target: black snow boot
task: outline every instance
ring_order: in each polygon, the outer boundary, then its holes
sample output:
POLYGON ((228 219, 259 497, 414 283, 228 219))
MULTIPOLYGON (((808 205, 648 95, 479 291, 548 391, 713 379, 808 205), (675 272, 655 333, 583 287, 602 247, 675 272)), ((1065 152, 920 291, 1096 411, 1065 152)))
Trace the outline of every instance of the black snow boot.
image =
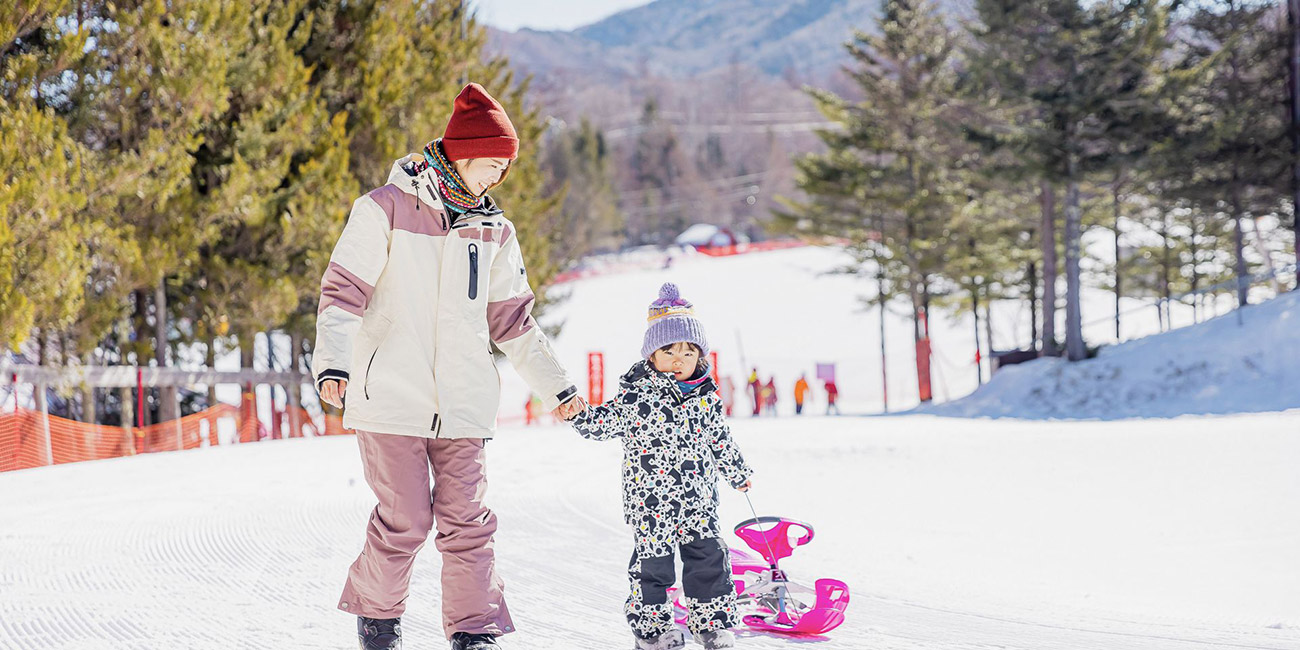
POLYGON ((373 619, 359 616, 357 625, 360 650, 402 650, 400 618, 388 619, 373 619))
POLYGON ((485 634, 473 634, 465 632, 455 632, 451 638, 451 646, 452 650, 500 650, 493 635, 485 634))

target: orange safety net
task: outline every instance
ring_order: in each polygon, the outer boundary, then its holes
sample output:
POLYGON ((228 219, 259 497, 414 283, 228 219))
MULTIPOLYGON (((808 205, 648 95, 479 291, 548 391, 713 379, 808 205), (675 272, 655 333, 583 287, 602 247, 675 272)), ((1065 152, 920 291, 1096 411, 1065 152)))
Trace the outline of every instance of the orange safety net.
MULTIPOLYGON (((143 427, 128 428, 85 423, 54 416, 45 416, 39 411, 20 408, 14 412, 0 413, 0 472, 66 463, 176 450, 219 445, 218 420, 236 419, 239 442, 256 442, 269 433, 254 417, 243 417, 251 408, 220 404, 211 408, 180 418, 143 427), (49 435, 45 435, 47 419, 49 435)), ((335 415, 311 416, 306 410, 296 407, 300 431, 292 433, 288 412, 281 418, 288 437, 352 434, 342 427, 341 417, 335 415)))

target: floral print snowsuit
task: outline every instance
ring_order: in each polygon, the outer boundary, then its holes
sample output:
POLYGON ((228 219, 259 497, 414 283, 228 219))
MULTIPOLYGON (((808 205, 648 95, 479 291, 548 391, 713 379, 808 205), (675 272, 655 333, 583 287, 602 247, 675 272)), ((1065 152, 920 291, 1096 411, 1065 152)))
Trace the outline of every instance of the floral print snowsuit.
POLYGON ((628 571, 632 590, 624 610, 635 634, 648 639, 671 630, 674 621, 666 590, 674 584, 673 549, 680 549, 683 563, 683 586, 688 607, 688 626, 692 633, 734 627, 737 623, 735 587, 731 579, 730 554, 721 537, 718 519, 718 481, 721 476, 733 487, 742 486, 752 473, 729 432, 716 384, 709 378, 685 395, 671 374, 656 371, 648 361, 638 362, 622 377, 618 396, 577 416, 571 423, 582 436, 596 441, 622 437, 624 450, 622 480, 625 520, 633 527, 635 547, 628 571))

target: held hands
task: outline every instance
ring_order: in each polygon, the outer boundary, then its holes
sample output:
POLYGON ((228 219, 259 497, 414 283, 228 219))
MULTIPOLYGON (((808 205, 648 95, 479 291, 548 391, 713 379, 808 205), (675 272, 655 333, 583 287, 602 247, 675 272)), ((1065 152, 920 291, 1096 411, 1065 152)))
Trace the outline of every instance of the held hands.
POLYGON ((570 420, 586 410, 588 408, 588 404, 584 398, 577 396, 562 404, 551 412, 553 416, 566 421, 570 420))
POLYGON ((323 382, 320 394, 322 401, 339 409, 343 409, 343 399, 347 386, 347 380, 337 380, 331 379, 323 382))

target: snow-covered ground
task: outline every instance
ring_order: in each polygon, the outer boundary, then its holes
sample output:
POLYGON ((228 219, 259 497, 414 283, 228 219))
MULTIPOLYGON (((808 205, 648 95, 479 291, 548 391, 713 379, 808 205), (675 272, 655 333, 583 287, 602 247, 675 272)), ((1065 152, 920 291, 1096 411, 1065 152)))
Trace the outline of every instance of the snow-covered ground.
MULTIPOLYGON (((818 536, 784 565, 795 578, 839 577, 854 590, 846 624, 823 638, 799 640, 742 633, 741 648, 916 649, 1300 649, 1300 412, 1116 422, 1041 422, 953 419, 930 416, 736 419, 735 434, 757 472, 752 497, 758 511, 810 521, 818 536)), ((268 442, 0 473, 0 649, 355 649, 354 618, 333 608, 348 566, 358 551, 373 497, 363 480, 354 438, 341 437, 268 442)), ((619 445, 584 441, 564 427, 508 428, 490 446, 490 502, 501 517, 497 553, 518 629, 501 644, 509 649, 630 648, 621 612, 630 537, 621 522, 618 488, 619 445)), ((408 648, 440 648, 439 557, 431 543, 418 560, 405 626, 408 648)), ((749 516, 743 497, 727 490, 721 512, 729 525, 749 516)))

